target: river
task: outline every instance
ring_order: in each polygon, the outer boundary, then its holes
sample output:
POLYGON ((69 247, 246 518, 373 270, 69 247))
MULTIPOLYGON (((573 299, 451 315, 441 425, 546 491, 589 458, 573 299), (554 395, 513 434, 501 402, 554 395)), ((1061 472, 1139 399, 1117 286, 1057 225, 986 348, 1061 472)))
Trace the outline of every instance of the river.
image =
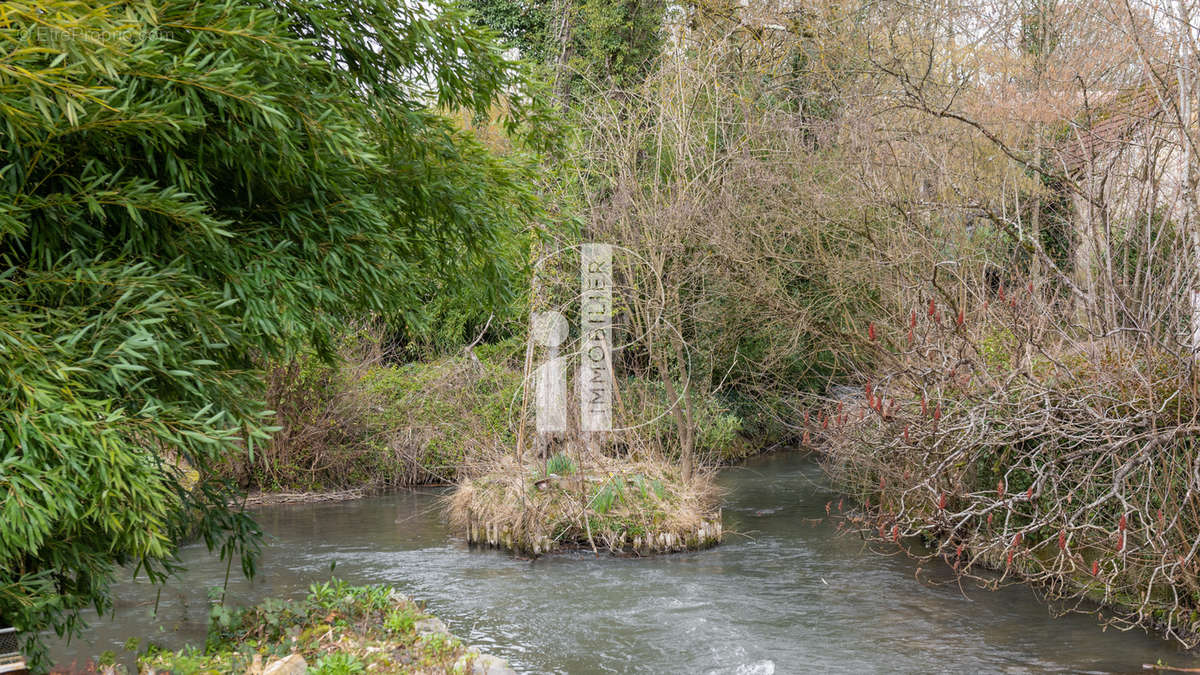
MULTIPOLYGON (((1200 660, 1142 632, 1103 631, 1093 615, 1053 616, 1028 587, 1013 586, 995 592, 949 584, 946 568, 934 565, 917 576, 913 560, 866 551, 859 537, 841 535, 825 517, 825 502, 836 499, 812 458, 790 453, 763 457, 723 472, 726 543, 707 551, 639 559, 572 553, 525 561, 499 551, 470 550, 443 522, 437 490, 408 491, 343 503, 262 507, 256 514, 268 535, 259 576, 252 582, 232 578, 228 596, 241 604, 272 596, 300 597, 310 583, 335 575, 355 583, 387 583, 424 602, 460 637, 506 659, 518 670, 536 672, 771 673, 976 672, 1136 672, 1160 658, 1176 666, 1200 667, 1200 660)), ((181 552, 189 570, 162 592, 157 617, 152 614, 157 591, 148 584, 130 580, 117 585, 115 616, 96 618, 81 641, 51 643, 57 663, 81 662, 136 635, 171 647, 204 640, 207 588, 221 585, 226 568, 198 544, 181 552)))

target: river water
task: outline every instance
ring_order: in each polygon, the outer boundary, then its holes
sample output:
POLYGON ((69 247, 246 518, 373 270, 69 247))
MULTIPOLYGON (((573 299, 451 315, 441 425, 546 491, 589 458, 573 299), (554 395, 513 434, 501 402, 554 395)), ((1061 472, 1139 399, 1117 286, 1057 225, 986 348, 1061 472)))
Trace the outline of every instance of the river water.
MULTIPOLYGON (((335 575, 355 583, 387 583, 424 602, 461 638, 507 659, 518 670, 536 672, 771 673, 976 672, 1136 672, 1160 658, 1176 666, 1200 667, 1200 660, 1142 632, 1103 631, 1094 616, 1076 615, 1055 618, 1028 588, 1016 586, 994 592, 945 584, 947 569, 938 567, 920 572, 910 559, 867 551, 858 537, 841 535, 825 517, 825 502, 836 499, 812 459, 792 453, 764 457, 724 472, 726 543, 703 552, 638 559, 572 553, 526 561, 498 551, 472 550, 444 524, 437 491, 412 491, 344 503, 263 507, 256 514, 269 537, 256 581, 230 580, 229 597, 241 604, 272 596, 301 597, 310 583, 335 575)), ((152 614, 157 591, 146 583, 131 581, 118 584, 115 616, 89 619, 92 625, 82 640, 53 644, 58 663, 81 662, 134 636, 174 647, 203 640, 208 588, 222 584, 226 568, 197 544, 182 551, 188 571, 161 593, 157 617, 152 614)))

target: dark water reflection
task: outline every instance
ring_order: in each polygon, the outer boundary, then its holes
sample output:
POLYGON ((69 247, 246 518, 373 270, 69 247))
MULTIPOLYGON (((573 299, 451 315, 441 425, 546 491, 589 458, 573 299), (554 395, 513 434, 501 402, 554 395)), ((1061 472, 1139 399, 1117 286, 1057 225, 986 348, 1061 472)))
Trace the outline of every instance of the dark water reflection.
MULTIPOLYGON (((839 536, 823 518, 825 503, 834 498, 811 459, 786 454, 763 458, 722 475, 728 492, 725 520, 728 542, 710 551, 638 560, 575 554, 523 561, 495 551, 472 551, 447 530, 435 492, 408 492, 347 503, 270 507, 259 510, 258 518, 270 536, 258 580, 232 580, 229 595, 238 603, 252 603, 269 596, 300 596, 311 582, 327 579, 336 560, 336 575, 356 583, 388 583, 421 600, 467 642, 506 657, 517 669, 540 672, 768 673, 875 672, 1142 672, 1142 664, 1161 658, 1177 666, 1200 666, 1200 660, 1182 653, 1166 642, 1140 633, 1103 632, 1093 616, 1052 617, 1030 590, 1018 586, 991 593, 917 581, 912 561, 868 552, 856 537, 839 536)), ((139 636, 170 646, 203 641, 207 588, 221 584, 225 569, 198 545, 183 551, 190 570, 161 594, 158 617, 151 616, 156 590, 143 583, 120 584, 115 618, 96 619, 84 640, 54 647, 59 662, 81 661, 106 649, 119 650, 126 637, 139 636)))

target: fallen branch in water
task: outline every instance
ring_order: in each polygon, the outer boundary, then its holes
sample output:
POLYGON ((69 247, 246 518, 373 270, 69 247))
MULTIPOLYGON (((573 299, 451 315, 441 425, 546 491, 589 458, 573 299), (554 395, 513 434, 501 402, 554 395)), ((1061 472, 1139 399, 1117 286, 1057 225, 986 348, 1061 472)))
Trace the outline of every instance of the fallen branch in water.
POLYGON ((251 494, 246 498, 246 506, 256 506, 276 504, 315 503, 346 501, 361 498, 365 495, 365 490, 358 488, 338 491, 304 492, 279 493, 263 492, 251 494))

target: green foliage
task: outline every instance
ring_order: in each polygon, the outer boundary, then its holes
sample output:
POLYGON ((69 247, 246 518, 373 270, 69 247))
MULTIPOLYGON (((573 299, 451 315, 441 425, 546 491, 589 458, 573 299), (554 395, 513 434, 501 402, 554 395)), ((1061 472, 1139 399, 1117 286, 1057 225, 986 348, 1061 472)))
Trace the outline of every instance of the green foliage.
POLYGON ((381 408, 373 422, 400 434, 410 446, 407 451, 421 468, 417 482, 452 480, 463 460, 477 456, 483 448, 514 447, 516 422, 519 413, 522 376, 517 358, 519 341, 509 340, 494 345, 480 346, 475 353, 478 363, 469 357, 459 356, 377 369, 369 375, 363 384, 382 398, 381 408))
POLYGON ((999 328, 988 332, 979 341, 980 351, 983 361, 990 369, 996 372, 1002 372, 1008 370, 1013 365, 1013 354, 1017 347, 1017 338, 1009 328, 999 328))
MULTIPOLYGON (((739 444, 739 435, 744 428, 742 418, 730 410, 718 396, 710 394, 693 394, 692 402, 695 427, 694 438, 696 451, 719 461, 729 459, 739 444)), ((668 437, 673 434, 674 426, 670 415, 669 400, 662 382, 639 379, 628 379, 621 383, 622 396, 626 402, 629 418, 619 417, 618 424, 626 426, 641 425, 645 433, 668 437)))
POLYGON ((630 479, 630 483, 637 491, 643 500, 647 500, 652 495, 661 500, 666 499, 667 495, 665 488, 661 480, 656 478, 648 480, 642 474, 636 473, 630 479))
POLYGON ((405 608, 403 609, 396 609, 388 612, 384 622, 384 627, 389 631, 400 634, 407 633, 413 630, 417 617, 415 613, 405 608))
POLYGON ((184 674, 245 672, 257 657, 264 663, 298 652, 310 665, 310 672, 332 675, 368 672, 446 672, 466 653, 458 639, 442 635, 416 636, 414 629, 416 622, 429 616, 416 604, 387 586, 352 586, 338 579, 310 586, 308 597, 298 601, 268 600, 253 608, 230 608, 215 603, 211 614, 208 640, 203 652, 191 646, 175 653, 153 648, 139 660, 140 669, 184 674))
POLYGON ((582 91, 629 88, 640 82, 661 48, 663 40, 662 22, 666 3, 660 0, 583 0, 573 4, 575 11, 575 27, 566 46, 569 88, 582 91))
POLYGON ((321 657, 316 663, 313 670, 314 675, 355 675, 365 672, 365 666, 359 659, 350 654, 342 652, 337 652, 321 657))
MULTIPOLYGON (((449 117, 428 107, 485 114, 506 91, 509 130, 549 128, 515 65, 458 10, 429 3, 289 1, 263 4, 173 0, 153 2, 14 1, 0 10, 0 368, 0 615, 20 628, 39 668, 38 631, 76 632, 80 607, 109 608, 108 586, 117 565, 134 564, 157 582, 170 572, 176 543, 192 535, 252 573, 259 528, 236 508, 232 486, 213 478, 209 468, 226 456, 255 451, 272 430, 255 359, 287 356, 308 345, 328 357, 339 327, 363 313, 417 324, 428 289, 454 279, 499 290, 512 272, 490 254, 520 225, 540 215, 521 156, 497 157, 449 117)), ((531 132, 526 140, 553 143, 553 136, 531 132)))
POLYGON ((476 20, 496 31, 510 44, 518 49, 523 57, 542 63, 551 61, 558 55, 551 42, 550 24, 553 4, 545 1, 513 0, 467 0, 464 4, 474 12, 476 20))
POLYGON ((570 0, 561 3, 550 0, 467 0, 466 5, 475 11, 478 20, 501 34, 526 57, 555 70, 554 77, 561 92, 576 101, 591 92, 630 88, 637 85, 651 68, 663 45, 663 23, 666 3, 661 0, 570 0))
POLYGON ((621 502, 625 497, 625 480, 621 477, 615 477, 600 486, 593 496, 591 502, 592 510, 601 515, 608 513, 613 507, 621 502))
POLYGON ((576 461, 570 457, 562 453, 556 453, 547 460, 546 465, 546 474, 556 474, 562 476, 574 474, 578 471, 578 465, 576 461))

